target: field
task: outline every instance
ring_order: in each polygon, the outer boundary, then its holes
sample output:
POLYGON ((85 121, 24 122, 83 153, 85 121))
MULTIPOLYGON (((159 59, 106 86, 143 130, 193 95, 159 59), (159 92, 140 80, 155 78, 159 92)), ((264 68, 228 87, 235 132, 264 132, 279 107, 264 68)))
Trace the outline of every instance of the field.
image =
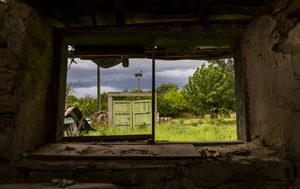
MULTIPOLYGON (((177 118, 161 124, 156 124, 155 135, 156 133, 156 140, 179 141, 210 141, 233 140, 237 140, 236 122, 235 118, 221 118, 216 120, 206 119, 195 119, 177 118)), ((88 135, 81 132, 81 136, 98 136, 121 135, 148 134, 151 134, 151 126, 143 125, 142 125, 131 128, 120 127, 114 128, 106 125, 102 126, 98 126, 94 125, 97 131, 95 132, 91 132, 90 131, 88 135)))

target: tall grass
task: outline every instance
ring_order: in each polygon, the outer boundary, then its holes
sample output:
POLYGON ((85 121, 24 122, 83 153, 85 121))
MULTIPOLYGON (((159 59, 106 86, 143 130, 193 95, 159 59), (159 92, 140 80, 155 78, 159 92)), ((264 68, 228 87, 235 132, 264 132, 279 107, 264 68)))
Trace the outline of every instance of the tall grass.
MULTIPOLYGON (((203 119, 174 119, 165 123, 156 124, 155 132, 155 136, 156 140, 181 141, 206 141, 237 140, 237 136, 236 125, 235 119, 231 118, 222 118, 217 120, 203 119)), ((147 134, 151 134, 151 127, 144 124, 133 128, 129 127, 117 127, 113 128, 106 125, 96 127, 97 131, 95 132, 89 132, 89 136, 100 136, 107 135, 105 136, 114 135, 124 135, 147 134)), ((87 136, 86 134, 82 134, 82 136, 87 136)))

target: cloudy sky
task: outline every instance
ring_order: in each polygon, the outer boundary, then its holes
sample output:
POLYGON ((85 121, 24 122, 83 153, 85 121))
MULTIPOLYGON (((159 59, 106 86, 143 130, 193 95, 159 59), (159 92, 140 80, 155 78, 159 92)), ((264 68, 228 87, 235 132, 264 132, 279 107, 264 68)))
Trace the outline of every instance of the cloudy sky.
MULTIPOLYGON (((100 72, 101 86, 100 88, 101 92, 122 92, 126 89, 137 89, 137 79, 134 75, 138 70, 142 71, 143 75, 141 78, 141 89, 150 90, 152 85, 152 59, 129 59, 129 68, 124 68, 122 64, 109 68, 101 68, 100 72)), ((186 60, 168 61, 156 60, 156 87, 162 84, 167 84, 169 83, 178 85, 181 89, 188 82, 188 77, 192 75, 198 67, 200 67, 205 61, 186 60)), ((83 97, 88 94, 96 99, 97 95, 97 65, 91 61, 76 59, 77 64, 73 63, 67 74, 67 81, 68 83, 72 82, 71 87, 77 89, 76 97, 83 97)))

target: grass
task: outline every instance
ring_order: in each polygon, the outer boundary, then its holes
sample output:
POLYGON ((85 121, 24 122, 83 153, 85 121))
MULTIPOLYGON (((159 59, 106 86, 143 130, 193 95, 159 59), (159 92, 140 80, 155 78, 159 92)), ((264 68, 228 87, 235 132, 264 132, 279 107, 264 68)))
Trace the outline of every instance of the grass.
MULTIPOLYGON (((165 123, 157 124, 155 130, 156 140, 181 141, 206 141, 237 140, 236 122, 235 118, 221 118, 216 120, 206 119, 180 119, 173 119, 165 123)), ((133 128, 125 127, 121 127, 113 128, 107 125, 101 126, 96 126, 96 132, 89 132, 89 136, 98 136, 121 135, 151 134, 151 126, 143 124, 133 128)), ((81 136, 88 136, 82 133, 81 136)))

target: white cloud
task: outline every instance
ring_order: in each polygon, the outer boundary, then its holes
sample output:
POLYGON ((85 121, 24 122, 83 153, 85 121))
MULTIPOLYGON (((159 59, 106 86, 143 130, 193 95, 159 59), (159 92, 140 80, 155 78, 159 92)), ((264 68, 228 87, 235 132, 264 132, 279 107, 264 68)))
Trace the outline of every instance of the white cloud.
MULTIPOLYGON (((147 90, 151 89, 152 83, 152 59, 130 59, 128 68, 125 68, 120 64, 110 68, 101 68, 101 92, 116 91, 121 92, 126 89, 137 89, 137 79, 134 75, 138 70, 142 70, 143 74, 144 74, 141 79, 141 88, 147 90)), ((198 67, 199 67, 206 61, 190 60, 166 61, 160 60, 156 60, 156 67, 155 71, 156 75, 156 87, 162 84, 173 83, 179 86, 180 88, 187 83, 188 77, 192 75, 198 67)), ((74 59, 77 63, 72 64, 71 69, 68 71, 67 80, 68 83, 72 82, 72 87, 78 89, 78 93, 74 96, 82 97, 88 94, 96 98, 97 90, 97 65, 90 60, 86 60, 74 59)))
MULTIPOLYGON (((97 98, 97 86, 94 87, 84 88, 76 88, 77 92, 77 93, 73 95, 76 96, 78 98, 86 96, 88 93, 90 97, 97 98)), ((102 86, 104 87, 100 87, 100 91, 101 93, 106 92, 118 92, 122 90, 113 87, 107 86, 102 86)))

